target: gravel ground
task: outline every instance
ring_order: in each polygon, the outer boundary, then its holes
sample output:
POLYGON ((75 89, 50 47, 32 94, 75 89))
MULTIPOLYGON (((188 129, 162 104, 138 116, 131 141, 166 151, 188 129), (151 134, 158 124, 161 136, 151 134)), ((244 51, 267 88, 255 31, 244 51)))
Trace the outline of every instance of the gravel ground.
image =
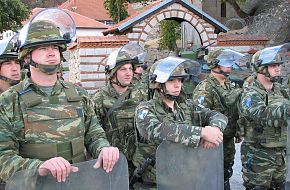
POLYGON ((242 176, 241 168, 242 169, 241 165, 240 154, 240 149, 241 143, 238 144, 236 144, 236 150, 235 159, 235 163, 233 168, 234 172, 232 177, 230 178, 231 190, 243 190, 245 189, 242 184, 243 182, 241 175, 242 176))

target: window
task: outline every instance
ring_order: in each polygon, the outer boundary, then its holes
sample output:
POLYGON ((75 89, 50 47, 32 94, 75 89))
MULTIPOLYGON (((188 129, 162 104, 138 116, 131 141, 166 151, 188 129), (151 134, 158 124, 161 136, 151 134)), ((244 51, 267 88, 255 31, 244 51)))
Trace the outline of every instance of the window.
POLYGON ((226 2, 222 2, 221 5, 221 17, 226 17, 226 2))

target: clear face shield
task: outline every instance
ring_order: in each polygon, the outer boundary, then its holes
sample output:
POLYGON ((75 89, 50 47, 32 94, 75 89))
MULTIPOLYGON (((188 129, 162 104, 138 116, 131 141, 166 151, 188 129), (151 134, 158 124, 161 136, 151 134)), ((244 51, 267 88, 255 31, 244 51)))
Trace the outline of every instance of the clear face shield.
POLYGON ((11 38, 7 40, 0 42, 0 62, 1 62, 7 59, 11 59, 16 60, 18 56, 17 53, 17 42, 19 35, 19 33, 18 33, 11 38))
MULTIPOLYGON (((18 60, 17 47, 18 33, 11 38, 7 40, 0 42, 0 67, 1 69, 1 65, 5 63, 5 62, 14 61, 16 62, 14 63, 20 64, 20 62, 18 60)), ((14 78, 8 74, 2 73, 0 76, 0 80, 3 80, 9 83, 11 86, 19 83, 20 81, 21 80, 15 79, 19 77, 14 76, 14 78)), ((17 74, 15 73, 14 73, 15 75, 17 74)), ((20 70, 19 71, 20 73, 20 70)))
POLYGON ((37 14, 21 29, 19 37, 19 42, 20 40, 19 47, 20 49, 26 47, 31 47, 44 44, 60 43, 64 43, 69 45, 74 40, 76 33, 76 29, 75 24, 72 18, 69 14, 62 10, 57 8, 49 8, 41 11, 37 14))
POLYGON ((138 44, 134 43, 129 43, 124 46, 112 52, 109 56, 107 60, 106 67, 106 71, 108 72, 114 69, 115 68, 128 63, 134 64, 144 63, 146 57, 146 53, 145 53, 143 48, 138 44))
MULTIPOLYGON (((49 8, 41 11, 37 14, 21 29, 19 37, 19 44, 20 54, 22 53, 24 57, 25 54, 30 52, 35 48, 44 45, 57 45, 63 52, 69 44, 73 42, 76 33, 76 29, 75 24, 72 18, 69 14, 62 10, 57 8, 49 8)), ((55 74, 59 68, 59 64, 57 65, 45 65, 36 63, 31 59, 29 64, 35 67, 39 68, 39 70, 45 73, 50 74, 55 74)))
MULTIPOLYGON (((255 67, 259 67, 272 65, 277 64, 282 65, 280 64, 289 63, 290 59, 290 43, 285 43, 287 44, 284 44, 277 46, 266 48, 261 51, 257 61, 255 64, 255 67)), ((267 67, 266 70, 265 76, 271 78, 269 79, 273 82, 278 82, 280 79, 281 81, 281 73, 279 76, 270 74, 267 67)))
POLYGON ((177 78, 181 78, 182 80, 186 79, 190 77, 190 75, 199 75, 201 71, 200 65, 198 62, 192 61, 188 59, 184 59, 176 57, 167 57, 167 58, 160 60, 154 64, 157 64, 156 67, 150 77, 151 81, 151 83, 159 83, 163 89, 161 89, 161 92, 167 99, 174 100, 179 96, 176 96, 168 94, 164 86, 165 82, 172 79, 177 78))
MULTIPOLYGON (((214 64, 216 64, 220 66, 228 68, 232 68, 233 65, 236 64, 240 65, 243 61, 248 62, 248 56, 247 56, 243 54, 229 49, 224 49, 226 50, 222 50, 220 54, 218 55, 214 61, 214 64)), ((216 73, 222 74, 226 77, 228 77, 230 74, 231 70, 229 71, 225 71, 222 69, 221 68, 219 72, 216 73)), ((216 72, 215 70, 214 72, 216 72)))

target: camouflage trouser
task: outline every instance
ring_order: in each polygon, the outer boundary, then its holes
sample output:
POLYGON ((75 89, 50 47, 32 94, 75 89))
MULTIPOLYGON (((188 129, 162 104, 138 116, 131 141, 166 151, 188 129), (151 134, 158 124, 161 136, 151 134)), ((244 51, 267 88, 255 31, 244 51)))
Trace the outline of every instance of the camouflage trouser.
POLYGON ((233 169, 232 168, 234 164, 235 148, 234 137, 230 138, 225 137, 223 142, 224 160, 224 181, 227 181, 231 177, 233 173, 233 169))
POLYGON ((5 186, 6 184, 0 177, 0 190, 5 190, 5 186))
POLYGON ((286 167, 285 164, 285 148, 266 148, 258 144, 249 143, 243 142, 241 146, 241 155, 243 178, 245 187, 249 187, 262 186, 260 187, 270 188, 272 184, 277 184, 285 182, 286 167))

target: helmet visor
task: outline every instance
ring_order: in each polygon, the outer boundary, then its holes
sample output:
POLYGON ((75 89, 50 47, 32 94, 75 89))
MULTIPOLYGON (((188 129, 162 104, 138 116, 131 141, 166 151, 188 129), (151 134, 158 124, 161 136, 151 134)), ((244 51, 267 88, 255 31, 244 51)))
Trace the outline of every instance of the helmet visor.
POLYGON ((287 43, 282 45, 266 48, 262 50, 259 56, 259 60, 261 60, 261 65, 265 65, 274 64, 276 63, 281 64, 285 62, 289 62, 290 58, 290 43, 287 43))
POLYGON ((12 56, 17 57, 17 42, 19 35, 19 33, 16 34, 11 38, 7 40, 5 40, 1 42, 0 43, 0 56, 5 56, 10 57, 8 56, 14 57, 12 56))
POLYGON ((232 65, 240 60, 244 57, 245 57, 245 55, 241 53, 228 49, 225 50, 224 49, 216 59, 219 60, 218 65, 226 67, 232 67, 232 65))
POLYGON ((189 61, 186 59, 184 59, 176 57, 167 57, 167 58, 160 60, 153 73, 156 77, 155 82, 164 83, 171 77, 185 77, 189 75, 190 74, 186 73, 186 68, 188 67, 189 61))
POLYGON ((20 42, 20 48, 26 45, 33 44, 40 44, 44 42, 55 41, 63 41, 67 43, 72 42, 76 34, 75 24, 72 18, 69 14, 62 10, 57 8, 49 8, 41 11, 37 14, 21 29, 19 38, 20 42))

